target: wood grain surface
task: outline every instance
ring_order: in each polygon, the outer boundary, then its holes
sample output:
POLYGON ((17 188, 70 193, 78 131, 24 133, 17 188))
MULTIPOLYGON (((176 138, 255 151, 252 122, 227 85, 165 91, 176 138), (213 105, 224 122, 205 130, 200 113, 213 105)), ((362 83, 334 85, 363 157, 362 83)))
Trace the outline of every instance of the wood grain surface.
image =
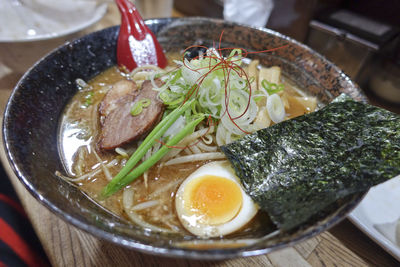
MULTIPOLYGON (((308 240, 291 247, 266 255, 221 261, 198 261, 168 258, 148 255, 124 248, 104 240, 99 239, 68 224, 53 214, 32 197, 18 180, 12 171, 6 158, 3 146, 1 146, 0 157, 3 164, 31 221, 36 232, 53 266, 247 266, 366 266, 400 266, 400 263, 377 245, 347 220, 339 224, 330 230, 308 240)), ((5 45, 0 45, 0 108, 2 115, 8 98, 12 89, 21 76, 24 70, 23 65, 27 63, 19 54, 12 51, 12 47, 5 45), (14 69, 4 66, 10 60, 17 64, 21 60, 20 67, 14 69)), ((74 36, 69 36, 64 38, 72 38, 93 31, 114 25, 119 24, 119 15, 114 5, 110 4, 106 17, 94 26, 74 36)), ((35 60, 58 45, 57 41, 48 41, 43 44, 43 53, 31 54, 29 60, 35 60)), ((21 49, 29 49, 29 43, 26 48, 22 46, 21 49)))

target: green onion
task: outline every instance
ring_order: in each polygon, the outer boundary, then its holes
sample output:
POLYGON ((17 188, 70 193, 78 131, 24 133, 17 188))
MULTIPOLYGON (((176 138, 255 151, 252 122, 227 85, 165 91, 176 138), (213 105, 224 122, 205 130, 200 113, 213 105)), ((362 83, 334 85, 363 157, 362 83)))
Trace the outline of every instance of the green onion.
POLYGON ((132 116, 136 116, 140 114, 140 113, 144 110, 142 109, 147 107, 151 104, 151 100, 147 98, 143 98, 136 102, 135 103, 131 109, 130 113, 131 113, 132 116))
POLYGON ((190 100, 192 101, 188 101, 183 105, 174 110, 170 113, 159 123, 157 125, 148 135, 142 143, 133 154, 127 162, 126 164, 115 177, 114 177, 103 191, 106 192, 107 188, 113 187, 121 181, 129 172, 142 158, 148 150, 152 147, 156 140, 160 138, 178 118, 180 116, 189 108, 194 100, 190 100))
POLYGON ((182 77, 182 73, 181 69, 178 69, 177 71, 172 74, 174 75, 170 82, 171 84, 175 84, 178 80, 178 79, 182 77))
POLYGON ((174 108, 180 105, 185 99, 185 95, 172 92, 168 91, 163 91, 159 96, 163 103, 168 106, 168 108, 172 107, 174 108))
POLYGON ((230 53, 228 57, 227 56, 227 60, 231 61, 234 60, 241 60, 242 58, 242 50, 240 49, 233 49, 230 53), (235 54, 237 54, 237 57, 235 57, 235 54))
POLYGON ((277 93, 284 90, 284 85, 282 84, 271 83, 264 79, 263 79, 261 83, 261 84, 266 91, 267 91, 269 95, 271 95, 275 93, 277 93))
POLYGON ((138 166, 132 172, 125 176, 120 179, 114 179, 103 189, 102 193, 103 197, 108 197, 110 196, 133 181, 141 175, 160 160, 171 148, 173 146, 177 144, 185 137, 189 134, 193 132, 195 128, 200 122, 204 120, 205 116, 201 115, 196 119, 189 123, 176 135, 170 139, 170 140, 148 159, 138 166))
POLYGON ((255 77, 253 76, 252 76, 248 78, 248 82, 246 79, 245 81, 247 82, 247 86, 248 86, 255 81, 255 77))
POLYGON ((93 99, 94 93, 95 92, 91 91, 85 96, 85 101, 84 106, 87 107, 88 107, 93 104, 93 99))
MULTIPOLYGON (((263 99, 264 97, 265 99, 265 95, 259 95, 261 96, 257 96, 253 98, 255 102, 257 102, 263 99)), ((254 92, 255 95, 259 94, 263 94, 263 91, 259 90, 258 90, 254 92)))

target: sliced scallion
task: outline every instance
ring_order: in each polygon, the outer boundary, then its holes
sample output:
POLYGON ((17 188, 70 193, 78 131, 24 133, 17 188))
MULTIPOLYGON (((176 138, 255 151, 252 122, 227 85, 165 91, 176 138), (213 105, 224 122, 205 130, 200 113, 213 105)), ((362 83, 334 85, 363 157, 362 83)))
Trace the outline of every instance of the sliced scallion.
POLYGON ((142 143, 133 154, 127 162, 126 164, 114 178, 110 182, 103 190, 103 195, 108 196, 112 194, 108 194, 107 192, 122 180, 133 168, 143 157, 145 154, 153 145, 170 127, 174 123, 191 105, 194 100, 188 101, 181 106, 177 108, 167 115, 148 135, 142 143))
POLYGON ((132 116, 136 116, 140 114, 144 110, 142 109, 147 107, 151 104, 151 100, 147 98, 143 98, 136 102, 134 104, 130 111, 130 113, 132 116))
POLYGON ((268 93, 270 95, 277 93, 284 90, 284 86, 283 84, 279 84, 268 82, 268 81, 264 79, 261 83, 262 86, 268 93))
POLYGON ((169 139, 167 143, 160 148, 159 150, 133 170, 127 175, 118 180, 114 178, 103 190, 102 195, 107 198, 133 181, 141 175, 160 160, 171 148, 173 146, 179 143, 184 137, 193 132, 195 128, 200 122, 204 120, 205 116, 200 114, 196 119, 187 124, 179 133, 169 139))

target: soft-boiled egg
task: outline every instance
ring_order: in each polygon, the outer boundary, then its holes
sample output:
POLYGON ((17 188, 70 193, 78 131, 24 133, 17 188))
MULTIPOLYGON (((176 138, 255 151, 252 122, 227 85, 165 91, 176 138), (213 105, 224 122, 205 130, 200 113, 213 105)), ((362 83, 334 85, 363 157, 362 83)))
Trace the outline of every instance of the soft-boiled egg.
POLYGON ((179 219, 184 227, 193 234, 202 237, 213 237, 225 235, 232 233, 238 230, 248 223, 257 213, 258 209, 249 196, 244 191, 240 182, 228 161, 217 161, 204 165, 188 176, 180 186, 177 192, 175 202, 176 209, 179 219))

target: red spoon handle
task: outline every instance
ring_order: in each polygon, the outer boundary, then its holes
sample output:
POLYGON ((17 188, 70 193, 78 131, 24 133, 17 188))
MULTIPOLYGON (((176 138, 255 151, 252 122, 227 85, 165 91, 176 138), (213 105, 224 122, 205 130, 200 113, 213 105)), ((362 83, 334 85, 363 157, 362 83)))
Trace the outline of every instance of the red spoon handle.
POLYGON ((133 3, 128 0, 115 0, 121 14, 121 23, 117 46, 117 62, 119 66, 124 66, 130 71, 139 66, 148 65, 148 64, 157 65, 162 68, 163 68, 168 64, 162 48, 152 31, 146 26, 142 18, 133 3))

